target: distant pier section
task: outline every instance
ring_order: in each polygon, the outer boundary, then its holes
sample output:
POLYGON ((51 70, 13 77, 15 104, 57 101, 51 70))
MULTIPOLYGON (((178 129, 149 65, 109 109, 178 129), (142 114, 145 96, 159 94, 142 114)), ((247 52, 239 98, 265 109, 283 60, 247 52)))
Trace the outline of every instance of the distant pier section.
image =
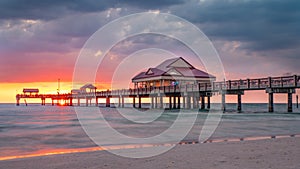
POLYGON ((124 107, 124 99, 128 98, 132 99, 132 107, 142 108, 142 98, 148 98, 150 101, 151 108, 184 109, 210 109, 211 105, 210 100, 213 95, 221 95, 222 110, 226 111, 226 95, 237 95, 237 110, 242 112, 242 97, 246 91, 251 91, 264 90, 268 96, 268 108, 269 112, 274 112, 274 94, 287 94, 287 112, 293 112, 293 95, 300 86, 300 75, 296 75, 276 77, 272 77, 249 79, 232 80, 216 82, 214 76, 195 68, 185 60, 181 58, 170 59, 165 61, 161 64, 154 68, 149 68, 146 72, 142 72, 131 79, 134 84, 134 89, 108 90, 98 91, 96 87, 91 84, 87 84, 78 89, 73 89, 70 93, 64 94, 40 94, 38 89, 24 89, 22 94, 16 94, 16 105, 20 106, 20 100, 32 98, 41 99, 43 106, 46 99, 51 99, 52 105, 59 104, 63 101, 63 105, 74 106, 81 106, 81 100, 85 100, 85 106, 91 106, 92 100, 95 100, 95 106, 99 106, 99 99, 105 99, 105 106, 110 107, 112 98, 117 99, 117 103, 113 103, 120 107, 124 107))

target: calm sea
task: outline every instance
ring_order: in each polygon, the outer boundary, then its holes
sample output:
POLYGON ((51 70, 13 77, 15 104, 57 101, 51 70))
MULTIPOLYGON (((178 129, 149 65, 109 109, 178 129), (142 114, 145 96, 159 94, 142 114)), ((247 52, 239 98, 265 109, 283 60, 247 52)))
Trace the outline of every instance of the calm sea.
MULTIPOLYGON (((43 106, 32 104, 28 106, 16 106, 13 104, 0 104, 0 157, 29 154, 39 152, 45 152, 57 149, 83 148, 96 146, 89 138, 82 128, 77 118, 74 107, 53 106, 49 105, 43 106)), ((211 137, 212 139, 223 138, 230 138, 254 136, 286 135, 289 134, 300 134, 300 109, 293 105, 293 113, 286 113, 286 104, 275 104, 275 113, 267 113, 268 104, 243 104, 243 113, 236 113, 236 104, 227 104, 227 112, 223 115, 218 127, 211 137)), ((115 108, 100 108, 110 125, 123 134, 136 137, 146 137, 153 136, 162 132, 168 128, 177 118, 176 111, 166 111, 157 119, 149 124, 140 124, 131 122, 120 115, 115 108)), ((198 140, 199 134, 202 126, 207 116, 207 112, 197 112, 197 110, 189 110, 185 113, 196 113, 198 116, 195 125, 185 139, 188 140, 198 140)))

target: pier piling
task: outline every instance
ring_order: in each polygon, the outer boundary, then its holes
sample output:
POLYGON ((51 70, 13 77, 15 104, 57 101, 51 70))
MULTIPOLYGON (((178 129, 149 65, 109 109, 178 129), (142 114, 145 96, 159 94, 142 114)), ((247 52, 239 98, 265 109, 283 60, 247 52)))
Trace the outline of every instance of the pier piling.
POLYGON ((298 95, 296 95, 296 107, 299 108, 298 101, 298 95))
POLYGON ((207 99, 207 109, 210 109, 210 96, 208 96, 207 99))
POLYGON ((205 96, 201 96, 201 108, 202 110, 205 109, 205 96))
POLYGON ((178 108, 176 106, 176 96, 174 96, 173 99, 173 109, 174 109, 178 108))
POLYGON ((110 99, 107 95, 106 100, 106 107, 110 107, 110 99))
POLYGON ((139 96, 138 99, 138 108, 141 108, 141 96, 139 96))
POLYGON ((187 99, 186 103, 187 101, 187 107, 185 108, 190 109, 191 107, 191 97, 189 95, 185 98, 187 99))
POLYGON ((241 112, 242 108, 241 95, 241 94, 236 95, 238 96, 238 104, 237 108, 238 112, 241 112))
POLYGON ((286 111, 291 112, 293 111, 292 106, 292 93, 288 93, 288 110, 286 111))
POLYGON ((226 110, 226 106, 225 95, 225 91, 223 91, 222 94, 222 111, 225 112, 226 110))
POLYGON ((135 102, 135 97, 133 97, 133 108, 135 108, 136 107, 135 102))
POLYGON ((16 100, 16 106, 19 106, 20 105, 19 101, 20 103, 20 98, 17 97, 16 100))
POLYGON ((274 108, 273 97, 273 93, 269 93, 269 103, 268 108, 269 106, 269 112, 274 112, 274 108))
POLYGON ((170 99, 172 99, 170 95, 169 98, 169 109, 172 109, 172 100, 170 99))
POLYGON ((160 108, 163 108, 163 98, 164 97, 160 96, 160 108))

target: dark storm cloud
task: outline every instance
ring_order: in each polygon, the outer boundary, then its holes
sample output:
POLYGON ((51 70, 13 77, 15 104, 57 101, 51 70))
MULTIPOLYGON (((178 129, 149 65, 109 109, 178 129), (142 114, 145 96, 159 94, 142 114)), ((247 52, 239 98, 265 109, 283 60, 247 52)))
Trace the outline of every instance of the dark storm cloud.
MULTIPOLYGON (((117 18, 130 14, 152 10, 158 10, 162 12, 168 12, 186 19, 199 27, 214 43, 230 73, 243 72, 250 74, 254 72, 264 72, 268 75, 276 70, 275 74, 280 76, 280 72, 299 72, 300 40, 300 0, 294 0, 179 0, 85 0, 0 0, 0 67, 8 69, 13 66, 21 74, 26 74, 26 62, 40 63, 41 67, 47 66, 48 62, 54 58, 65 64, 69 63, 67 54, 75 58, 78 52, 88 38, 96 31, 107 23, 117 18), (33 58, 40 55, 39 59, 33 58), (44 53, 52 53, 47 55, 44 53)), ((165 49, 171 51, 180 56, 187 54, 180 43, 160 37, 147 38, 147 36, 128 40, 114 49, 120 55, 128 55, 139 49, 154 47, 165 49)), ((54 65, 55 69, 60 67, 54 65)), ((10 78, 9 74, 4 76, 10 78)))
POLYGON ((81 13, 98 12, 103 11, 109 8, 121 7, 126 6, 128 7, 133 6, 137 8, 148 9, 159 8, 175 4, 183 3, 183 0, 152 0, 148 1, 134 0, 0 0, 0 19, 31 19, 35 20, 39 19, 44 20, 49 20, 59 18, 69 14, 81 12, 81 13))
POLYGON ((181 4, 185 3, 185 0, 119 0, 119 3, 125 5, 125 4, 134 6, 139 8, 148 9, 159 9, 164 7, 168 7, 168 6, 181 4))
POLYGON ((96 0, 84 0, 86 1, 78 0, 0 0, 0 19, 39 19, 46 20, 58 18, 70 13, 75 12, 90 12, 101 11, 111 7, 113 7, 113 1, 106 0, 102 1, 96 0))
POLYGON ((183 6, 173 8, 174 13, 185 18, 194 23, 198 23, 205 33, 214 38, 218 39, 243 41, 248 43, 248 45, 243 47, 253 50, 269 50, 291 48, 299 46, 300 28, 300 0, 252 0, 248 1, 238 0, 208 0, 196 5, 196 3, 187 3, 183 6))

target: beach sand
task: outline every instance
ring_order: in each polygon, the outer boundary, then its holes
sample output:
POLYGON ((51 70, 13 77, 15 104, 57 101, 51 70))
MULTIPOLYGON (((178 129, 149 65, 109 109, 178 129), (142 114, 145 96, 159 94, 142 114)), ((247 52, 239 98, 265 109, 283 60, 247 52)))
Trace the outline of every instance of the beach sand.
POLYGON ((263 140, 249 141, 231 142, 211 143, 188 145, 179 145, 167 152, 158 156, 148 158, 136 159, 126 158, 117 156, 105 151, 57 155, 29 158, 4 161, 0 161, 0 168, 3 169, 85 169, 83 168, 92 169, 115 169, 119 168, 134 169, 165 169, 169 168, 186 169, 254 169, 265 169, 269 168, 276 169, 300 169, 300 137, 295 138, 283 138, 263 140))

